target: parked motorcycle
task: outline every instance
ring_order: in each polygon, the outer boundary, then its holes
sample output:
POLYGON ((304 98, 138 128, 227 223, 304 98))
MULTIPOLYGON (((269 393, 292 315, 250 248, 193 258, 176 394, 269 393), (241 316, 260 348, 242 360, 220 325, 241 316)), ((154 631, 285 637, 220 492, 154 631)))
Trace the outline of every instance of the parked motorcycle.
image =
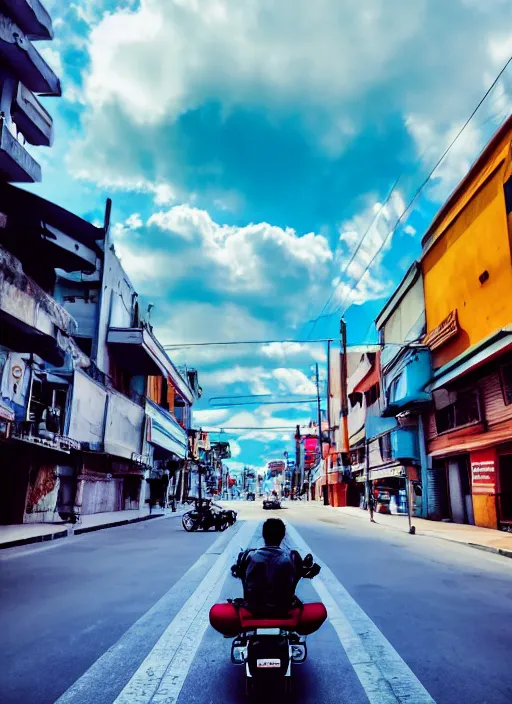
POLYGON ((273 497, 269 499, 265 499, 263 502, 263 509, 268 510, 277 510, 282 508, 282 506, 280 501, 277 497, 273 497))
POLYGON ((229 526, 233 526, 237 519, 237 512, 233 510, 229 509, 230 510, 224 510, 224 513, 226 517, 229 526))
POLYGON ((197 501, 194 509, 184 514, 182 518, 182 525, 186 532, 194 532, 200 530, 206 531, 213 527, 217 531, 224 531, 236 521, 236 512, 232 511, 226 511, 216 504, 208 500, 197 501))

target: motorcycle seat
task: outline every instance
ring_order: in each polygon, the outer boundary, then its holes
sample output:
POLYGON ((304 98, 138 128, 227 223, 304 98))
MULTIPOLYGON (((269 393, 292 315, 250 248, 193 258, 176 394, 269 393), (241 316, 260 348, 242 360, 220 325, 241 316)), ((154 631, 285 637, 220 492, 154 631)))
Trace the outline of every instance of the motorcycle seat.
POLYGON ((249 611, 242 606, 239 610, 239 615, 242 627, 242 629, 269 628, 279 628, 293 630, 298 626, 301 614, 301 608, 295 608, 291 609, 287 616, 276 618, 260 618, 256 617, 249 611))

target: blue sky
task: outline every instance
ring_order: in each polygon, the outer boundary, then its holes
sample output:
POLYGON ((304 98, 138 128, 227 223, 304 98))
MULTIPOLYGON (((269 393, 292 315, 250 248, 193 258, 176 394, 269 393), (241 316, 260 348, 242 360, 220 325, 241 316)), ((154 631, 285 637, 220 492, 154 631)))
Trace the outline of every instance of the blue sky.
MULTIPOLYGON (((46 101, 57 126, 53 150, 37 154, 43 166, 43 182, 36 191, 92 220, 101 218, 106 196, 113 197, 113 237, 120 257, 144 300, 156 304, 151 320, 164 343, 246 339, 304 339, 329 297, 326 314, 315 327, 314 337, 338 336, 340 312, 345 311, 350 344, 373 340, 372 321, 420 250, 420 239, 435 211, 465 172, 490 135, 512 110, 512 76, 506 73, 399 227, 388 237, 405 206, 512 52, 512 6, 508 0, 344 0, 161 0, 45 0, 54 20, 56 39, 39 47, 62 78, 63 98, 46 101), (365 232, 366 236, 350 267, 349 258, 365 232), (375 257, 373 265, 361 279, 367 264, 375 257)), ((325 364, 325 348, 319 344, 188 348, 175 358, 198 368, 205 394, 195 414, 196 424, 270 428, 307 422, 313 411, 305 405, 254 406, 212 410, 208 399, 221 395, 270 393, 288 399, 312 392, 312 364, 325 364)), ((232 433, 235 469, 245 462, 258 466, 292 448, 289 431, 257 430, 232 433)))

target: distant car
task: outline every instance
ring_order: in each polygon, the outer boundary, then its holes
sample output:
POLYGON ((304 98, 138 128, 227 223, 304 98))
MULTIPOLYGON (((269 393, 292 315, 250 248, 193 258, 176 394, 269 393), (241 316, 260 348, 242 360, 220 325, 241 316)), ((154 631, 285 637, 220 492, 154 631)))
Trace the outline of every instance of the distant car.
POLYGON ((273 497, 269 499, 265 499, 263 502, 263 509, 267 510, 271 510, 282 509, 280 500, 276 497, 273 497))

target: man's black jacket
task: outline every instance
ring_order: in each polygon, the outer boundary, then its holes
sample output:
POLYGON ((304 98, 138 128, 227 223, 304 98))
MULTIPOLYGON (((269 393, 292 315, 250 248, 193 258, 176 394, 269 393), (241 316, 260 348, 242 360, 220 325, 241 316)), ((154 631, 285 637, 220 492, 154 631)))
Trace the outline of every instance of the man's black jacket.
POLYGON ((320 570, 319 566, 313 564, 313 559, 310 554, 303 560, 297 551, 279 547, 266 546, 258 549, 248 550, 239 554, 237 563, 232 568, 232 574, 242 580, 244 589, 244 603, 249 610, 256 615, 267 616, 286 614, 295 603, 300 603, 295 596, 295 590, 300 578, 313 578, 320 570))

